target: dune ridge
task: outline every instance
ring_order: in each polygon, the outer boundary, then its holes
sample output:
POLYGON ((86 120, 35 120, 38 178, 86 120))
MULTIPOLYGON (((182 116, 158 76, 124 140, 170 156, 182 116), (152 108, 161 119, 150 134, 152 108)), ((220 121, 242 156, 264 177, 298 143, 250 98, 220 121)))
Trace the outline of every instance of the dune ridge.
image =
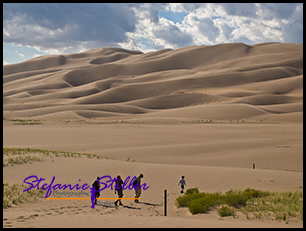
POLYGON ((249 46, 241 43, 235 43, 210 46, 191 46, 174 50, 166 49, 154 52, 144 53, 137 51, 130 51, 118 48, 99 48, 78 54, 41 56, 21 63, 3 66, 3 117, 8 118, 50 118, 54 117, 63 119, 84 118, 105 118, 122 116, 131 118, 154 117, 158 116, 182 119, 201 119, 224 120, 240 119, 263 120, 277 122, 302 122, 303 104, 303 44, 283 43, 268 43, 249 46))

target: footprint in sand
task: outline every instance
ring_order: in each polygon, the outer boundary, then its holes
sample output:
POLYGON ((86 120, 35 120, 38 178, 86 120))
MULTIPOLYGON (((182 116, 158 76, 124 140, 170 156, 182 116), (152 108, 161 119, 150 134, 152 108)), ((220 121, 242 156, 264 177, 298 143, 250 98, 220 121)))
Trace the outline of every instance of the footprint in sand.
POLYGON ((64 214, 64 212, 60 211, 56 211, 55 212, 59 214, 57 215, 61 214, 64 214))
POLYGON ((34 214, 30 215, 30 218, 34 218, 40 216, 37 214, 34 214))
POLYGON ((111 214, 116 210, 110 210, 112 211, 108 211, 103 214, 111 214))
POLYGON ((25 222, 25 220, 24 216, 20 216, 17 218, 17 222, 25 222))
POLYGON ((6 221, 4 225, 3 223, 3 227, 12 227, 12 222, 6 221))

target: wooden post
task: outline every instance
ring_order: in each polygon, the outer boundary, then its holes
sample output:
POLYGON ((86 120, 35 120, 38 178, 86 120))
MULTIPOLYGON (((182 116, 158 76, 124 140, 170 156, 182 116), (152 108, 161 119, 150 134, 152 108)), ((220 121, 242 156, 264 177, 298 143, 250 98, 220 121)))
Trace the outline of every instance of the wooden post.
POLYGON ((255 169, 255 163, 253 163, 253 169, 255 169))
POLYGON ((165 188, 164 193, 164 216, 167 216, 167 191, 165 188))

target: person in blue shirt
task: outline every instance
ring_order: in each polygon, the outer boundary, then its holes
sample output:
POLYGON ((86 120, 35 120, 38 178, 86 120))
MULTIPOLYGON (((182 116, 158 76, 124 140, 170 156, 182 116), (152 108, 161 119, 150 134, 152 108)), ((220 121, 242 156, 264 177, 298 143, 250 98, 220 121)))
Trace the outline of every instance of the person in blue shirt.
POLYGON ((178 183, 178 185, 181 185, 181 189, 183 189, 179 192, 183 193, 184 187, 185 186, 187 186, 184 178, 186 177, 184 176, 182 176, 178 183))

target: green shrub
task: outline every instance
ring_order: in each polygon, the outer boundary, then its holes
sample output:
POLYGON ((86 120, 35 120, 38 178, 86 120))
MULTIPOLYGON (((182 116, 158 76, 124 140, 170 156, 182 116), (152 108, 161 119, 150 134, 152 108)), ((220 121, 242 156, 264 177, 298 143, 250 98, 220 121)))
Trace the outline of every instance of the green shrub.
POLYGON ((193 200, 188 207, 190 212, 194 215, 195 214, 202 213, 206 213, 208 209, 208 206, 206 202, 206 199, 200 198, 199 199, 193 200))
POLYGON ((265 196, 269 196, 270 194, 269 192, 265 191, 257 190, 248 188, 246 189, 245 189, 243 193, 246 195, 247 195, 248 198, 256 198, 265 196))
POLYGON ((218 210, 218 214, 222 217, 227 216, 233 216, 235 215, 234 211, 229 207, 227 206, 223 206, 218 210))
POLYGON ((204 193, 196 193, 190 194, 186 194, 182 196, 180 196, 177 198, 176 199, 176 206, 179 207, 188 207, 190 203, 190 202, 194 200, 205 196, 207 194, 203 192, 204 193))
POLYGON ((193 194, 197 193, 198 195, 199 191, 197 187, 195 188, 190 188, 186 190, 185 194, 193 194))
POLYGON ((193 214, 202 213, 206 213, 209 208, 216 205, 219 205, 221 202, 219 193, 210 193, 212 194, 207 194, 203 197, 196 199, 190 202, 189 207, 188 205, 189 211, 193 214))
POLYGON ((273 213, 276 220, 287 220, 289 216, 298 219, 303 220, 303 191, 273 192, 264 191, 247 188, 245 191, 230 190, 224 194, 218 193, 204 193, 206 192, 198 193, 198 188, 192 188, 182 196, 181 196, 176 199, 177 207, 187 207, 192 214, 205 213, 210 209, 208 208, 219 205, 227 204, 227 206, 223 206, 218 210, 219 216, 226 216, 230 215, 234 216, 234 211, 238 210, 244 213, 249 220, 249 213, 253 214, 253 218, 260 219, 264 216, 269 218, 273 213))
POLYGON ((238 208, 242 206, 245 206, 248 199, 250 199, 246 196, 248 195, 242 194, 229 194, 225 196, 224 195, 224 200, 227 205, 228 203, 228 205, 233 207, 238 208))

